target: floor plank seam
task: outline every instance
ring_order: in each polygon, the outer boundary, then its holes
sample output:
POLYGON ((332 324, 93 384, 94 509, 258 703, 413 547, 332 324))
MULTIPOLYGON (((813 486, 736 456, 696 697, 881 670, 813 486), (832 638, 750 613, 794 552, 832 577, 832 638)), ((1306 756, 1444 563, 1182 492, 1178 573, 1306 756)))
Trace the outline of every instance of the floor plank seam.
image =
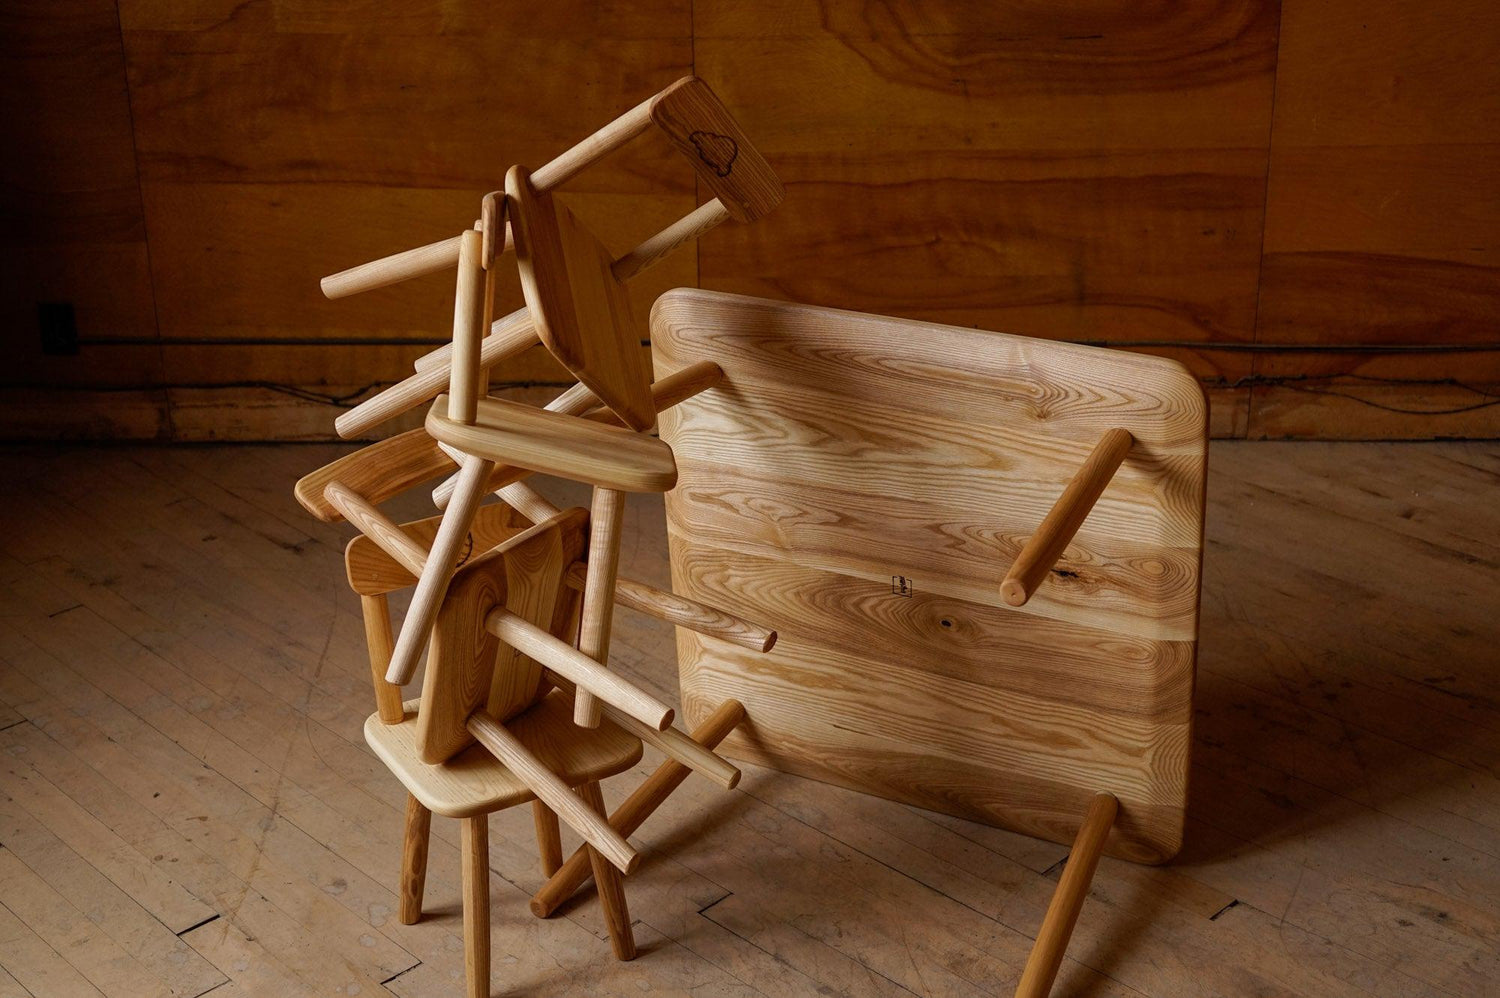
POLYGON ((220 913, 216 912, 206 918, 175 933, 179 938, 195 930, 213 922, 221 917, 220 913))
MULTIPOLYGON (((816 980, 778 954, 761 946, 752 939, 739 933, 735 929, 705 914, 704 918, 743 942, 769 957, 775 962, 812 981, 816 980)), ((915 992, 851 955, 843 953, 847 959, 906 994, 918 996, 915 992)), ((808 934, 789 922, 783 921, 782 924, 817 944, 833 949, 826 943, 808 934)))
POLYGON ((76 604, 47 614, 49 619, 58 617, 73 610, 76 610, 82 608, 82 604, 76 604))
POLYGON ((732 896, 734 892, 730 891, 715 899, 698 910, 698 915, 703 915, 711 908, 732 896))
POLYGON ((1209 917, 1209 921, 1215 921, 1231 909, 1241 905, 1241 901, 1237 899, 1233 899, 1209 917))

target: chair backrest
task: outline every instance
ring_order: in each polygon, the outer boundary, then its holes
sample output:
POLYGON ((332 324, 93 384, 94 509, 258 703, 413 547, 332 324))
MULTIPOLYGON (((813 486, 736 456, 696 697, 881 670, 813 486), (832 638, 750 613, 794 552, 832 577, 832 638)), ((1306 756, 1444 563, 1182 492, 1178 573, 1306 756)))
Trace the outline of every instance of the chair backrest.
POLYGON ((527 708, 546 692, 539 665, 495 638, 486 627, 486 617, 498 606, 566 641, 576 611, 577 593, 566 585, 567 571, 585 552, 588 512, 576 507, 519 532, 459 569, 441 603, 430 640, 417 720, 417 744, 422 760, 434 764, 443 762, 475 741, 465 724, 473 712, 482 708, 497 721, 504 721, 527 708))

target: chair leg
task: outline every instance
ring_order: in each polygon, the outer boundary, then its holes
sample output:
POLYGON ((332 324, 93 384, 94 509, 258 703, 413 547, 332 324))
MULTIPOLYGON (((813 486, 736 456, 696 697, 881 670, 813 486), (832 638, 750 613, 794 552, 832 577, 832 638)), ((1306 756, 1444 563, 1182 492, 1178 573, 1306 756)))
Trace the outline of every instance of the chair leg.
POLYGON ((428 855, 431 812, 409 793, 407 800, 402 864, 400 880, 400 922, 408 925, 415 924, 421 918, 428 855))
POLYGON ((488 814, 461 819, 461 856, 463 903, 463 920, 466 973, 466 993, 469 998, 487 998, 490 994, 490 914, 488 850, 488 814))
POLYGON ((543 801, 537 799, 532 802, 534 822, 543 875, 550 878, 562 867, 562 856, 559 821, 557 814, 543 801))
MULTIPOLYGON (((619 961, 633 960, 637 954, 628 908, 624 893, 622 874, 611 862, 592 847, 588 846, 590 862, 609 932, 614 953, 619 961)), ((577 791, 580 797, 602 817, 608 817, 598 782, 590 782, 579 787, 577 791)))
POLYGON ((1092 799, 1036 938, 1016 991, 1016 998, 1048 998, 1082 906, 1085 900, 1103 848, 1118 811, 1118 801, 1112 794, 1100 792, 1092 799))

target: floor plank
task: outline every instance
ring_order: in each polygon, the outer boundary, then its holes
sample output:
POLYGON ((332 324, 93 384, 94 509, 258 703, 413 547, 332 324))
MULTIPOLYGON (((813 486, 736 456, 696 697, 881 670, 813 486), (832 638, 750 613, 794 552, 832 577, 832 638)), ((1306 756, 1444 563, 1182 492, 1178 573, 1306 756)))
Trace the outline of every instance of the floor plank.
MULTIPOLYGON (((296 476, 342 451, 340 446, 9 450, 0 462, 0 995, 155 994, 451 994, 462 972, 456 823, 434 821, 426 917, 413 927, 394 919, 401 824, 399 788, 364 746, 359 727, 371 707, 358 604, 342 582, 341 551, 349 529, 308 518, 290 497, 296 476)), ((1057 987, 1070 995, 1476 995, 1500 978, 1500 716, 1500 504, 1478 501, 1500 482, 1500 444, 1217 444, 1212 449, 1189 829, 1184 853, 1164 868, 1103 860, 1057 987)), ((635 837, 648 858, 628 886, 641 957, 627 966, 613 961, 598 904, 587 894, 538 922, 524 904, 541 880, 526 808, 493 816, 491 839, 495 991, 520 994, 871 995, 1009 995, 1067 848, 750 766, 734 793, 692 778, 635 837)), ((674 637, 660 623, 624 610, 617 616, 612 667, 675 701, 674 637)), ((629 499, 621 572, 661 586, 669 581, 660 501, 629 499)), ((614 804, 658 761, 651 753, 605 789, 614 804)), ((587 503, 582 489, 544 479, 539 486, 560 504, 587 503)), ((417 492, 390 504, 396 517, 428 515, 417 492)))

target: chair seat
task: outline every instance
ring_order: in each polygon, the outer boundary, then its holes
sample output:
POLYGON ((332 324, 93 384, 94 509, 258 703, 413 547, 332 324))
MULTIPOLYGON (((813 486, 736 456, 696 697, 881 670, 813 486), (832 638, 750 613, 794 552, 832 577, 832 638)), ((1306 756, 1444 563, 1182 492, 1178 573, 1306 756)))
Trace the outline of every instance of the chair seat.
POLYGON ((677 467, 670 447, 657 438, 618 426, 499 399, 478 399, 475 424, 466 424, 447 418, 448 398, 444 394, 435 401, 426 418, 426 430, 436 440, 478 457, 598 486, 628 492, 666 492, 677 483, 677 467))
MULTIPOLYGON (((441 765, 431 765, 421 760, 416 741, 418 699, 405 702, 405 718, 400 724, 383 724, 376 713, 367 718, 364 729, 367 743, 413 796, 433 813, 458 818, 493 812, 535 799, 527 785, 479 744, 472 745, 441 765)), ((642 743, 605 718, 594 730, 573 724, 573 697, 556 690, 505 724, 508 730, 569 786, 577 786, 623 772, 636 764, 642 757, 642 743)))

